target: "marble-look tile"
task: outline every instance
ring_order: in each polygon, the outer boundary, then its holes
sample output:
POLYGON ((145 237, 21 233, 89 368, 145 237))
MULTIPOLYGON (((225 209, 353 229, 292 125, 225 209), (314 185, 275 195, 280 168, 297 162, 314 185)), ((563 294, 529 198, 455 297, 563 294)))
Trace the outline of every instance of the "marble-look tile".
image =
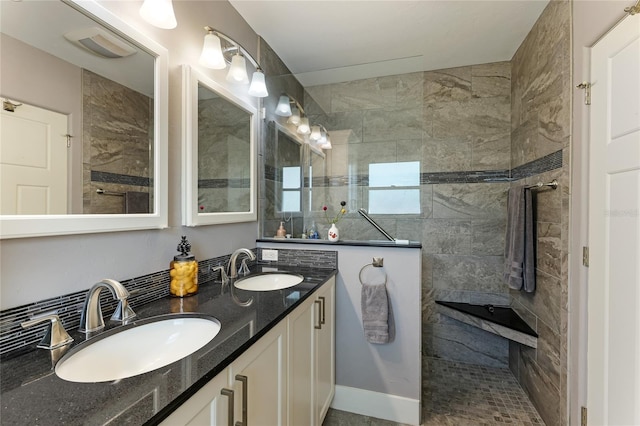
POLYGON ((473 97, 482 97, 505 96, 510 95, 511 85, 511 63, 506 61, 500 62, 476 65, 471 65, 471 91, 473 97))
POLYGON ((496 292, 474 291, 468 291, 469 297, 469 303, 474 304, 483 305, 487 304, 491 304, 499 306, 509 306, 510 300, 509 294, 505 288, 504 290, 496 292))
POLYGON ((506 206, 506 199, 508 184, 504 183, 497 183, 487 184, 481 183, 477 184, 442 184, 434 186, 434 211, 433 216, 436 218, 465 218, 474 219, 504 217, 506 206))
POLYGON ((472 256, 450 255, 434 255, 434 266, 433 273, 434 287, 438 289, 451 289, 481 291, 495 292, 499 292, 505 288, 501 278, 502 274, 503 262, 502 256, 472 256))
POLYGON ((391 76, 352 81, 335 84, 332 91, 331 112, 339 112, 359 110, 377 109, 381 108, 392 107, 396 105, 397 81, 395 77, 391 76))
POLYGON ((264 70, 265 76, 277 76, 291 74, 290 70, 288 68, 267 42, 261 37, 258 38, 260 55, 260 63, 263 70, 264 70))
MULTIPOLYGON (((511 307, 533 330, 537 332, 538 328, 538 322, 537 318, 533 313, 523 306, 514 295, 511 299, 511 307)), ((514 290, 509 290, 510 295, 518 293, 514 290)))
POLYGON ((548 327, 544 322, 540 322, 537 331, 539 335, 538 342, 538 347, 536 353, 536 361, 540 367, 551 381, 555 387, 559 389, 561 384, 561 359, 560 361, 562 347, 561 342, 561 338, 559 334, 548 327))
MULTIPOLYGON (((534 205, 536 206, 535 219, 538 222, 543 222, 557 224, 562 223, 562 191, 556 190, 539 190, 534 192, 534 205)), ((539 179, 535 179, 536 183, 539 179)))
POLYGON ((506 367, 508 363, 508 340, 466 324, 455 322, 458 324, 435 324, 428 326, 432 332, 431 337, 433 341, 433 356, 439 358, 478 365, 483 365, 497 367, 506 367))
POLYGON ((494 219, 473 219, 471 222, 471 253, 477 255, 502 255, 504 252, 505 242, 505 236, 506 218, 503 217, 494 219))
POLYGON ((310 115, 310 122, 324 125, 331 137, 332 145, 359 143, 363 140, 363 123, 364 111, 351 111, 353 112, 332 113, 320 115, 310 115))
POLYGON ((470 254, 471 250, 471 220, 445 219, 428 219, 423 221, 422 234, 421 240, 424 252, 436 254, 470 254))
POLYGON ((512 296, 525 308, 530 311, 541 321, 545 322, 548 327, 558 333, 560 332, 561 318, 561 280, 538 270, 536 272, 536 289, 534 293, 527 293, 522 291, 516 292, 511 292, 512 296))
POLYGON ((420 72, 404 74, 395 76, 397 80, 397 95, 396 104, 399 106, 422 106, 423 96, 423 73, 420 72))
POLYGON ((544 222, 537 222, 537 251, 536 264, 537 268, 554 277, 561 278, 562 247, 561 238, 561 225, 544 222))
POLYGON ((307 114, 328 114, 334 112, 331 108, 332 96, 334 85, 329 84, 325 85, 320 85, 304 88, 304 100, 298 99, 299 102, 304 101, 304 109, 307 114))
POLYGON ((493 135, 483 135, 473 136, 471 142, 471 161, 470 170, 494 170, 509 169, 511 160, 511 136, 509 131, 493 135))
POLYGON ((391 141, 407 139, 421 139, 423 134, 423 114, 421 106, 405 107, 406 106, 396 107, 391 107, 367 110, 364 114, 363 127, 363 141, 367 143, 371 142, 387 140, 391 141))
POLYGON ((461 100, 468 100, 471 96, 471 67, 466 67, 454 68, 435 71, 424 72, 424 86, 423 90, 425 103, 445 102, 461 100))
POLYGON ((456 136, 458 137, 440 138, 436 138, 426 137, 423 143, 423 151, 422 172, 439 172, 468 171, 472 170, 472 141, 470 137, 464 136, 456 136))
POLYGON ((509 341, 509 349, 508 362, 509 368, 512 373, 517 381, 520 381, 519 375, 519 371, 520 349, 520 344, 516 342, 509 341))
POLYGON ((434 105, 433 118, 433 133, 435 137, 442 137, 476 135, 493 135, 506 132, 510 127, 510 99, 507 95, 502 97, 480 98, 474 98, 467 101, 458 101, 438 103, 434 105))
POLYGON ((543 419, 546 425, 559 426, 563 424, 560 418, 560 405, 565 402, 561 402, 559 389, 554 386, 546 374, 542 369, 533 359, 525 355, 520 358, 520 373, 521 379, 520 383, 543 419))
POLYGON ((423 159, 424 145, 422 139, 414 139, 410 140, 401 140, 397 141, 396 145, 397 153, 397 158, 396 158, 398 162, 412 162, 416 161, 421 162, 421 167, 420 171, 424 173, 424 163, 423 159))

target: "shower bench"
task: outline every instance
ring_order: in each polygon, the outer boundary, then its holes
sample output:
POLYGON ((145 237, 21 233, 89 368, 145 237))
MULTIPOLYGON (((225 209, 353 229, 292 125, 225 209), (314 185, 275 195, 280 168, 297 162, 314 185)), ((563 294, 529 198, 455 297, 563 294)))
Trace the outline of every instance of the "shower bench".
POLYGON ((464 323, 533 348, 537 348, 537 341, 538 335, 512 308, 503 306, 485 305, 477 305, 465 303, 440 301, 435 302, 441 306, 439 310, 442 314, 464 323))

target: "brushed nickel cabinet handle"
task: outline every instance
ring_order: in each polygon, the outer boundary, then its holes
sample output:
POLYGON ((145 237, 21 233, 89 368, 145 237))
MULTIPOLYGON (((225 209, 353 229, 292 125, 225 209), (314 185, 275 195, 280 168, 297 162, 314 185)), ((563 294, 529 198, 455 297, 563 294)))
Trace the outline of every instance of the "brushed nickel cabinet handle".
POLYGON ((234 426, 234 391, 230 389, 224 388, 221 391, 221 395, 229 397, 228 398, 228 423, 227 421, 228 426, 234 426))
POLYGON ((242 399, 242 421, 237 421, 235 426, 248 426, 248 377, 246 376, 237 374, 235 377, 236 380, 241 382, 243 386, 242 399))
POLYGON ((321 325, 324 325, 325 323, 325 309, 326 301, 324 296, 320 296, 319 299, 320 299, 322 303, 321 318, 321 325))
POLYGON ((322 328, 321 309, 321 303, 319 300, 315 300, 313 304, 317 304, 319 308, 318 309, 318 322, 317 326, 314 322, 314 328, 316 329, 320 329, 322 328))

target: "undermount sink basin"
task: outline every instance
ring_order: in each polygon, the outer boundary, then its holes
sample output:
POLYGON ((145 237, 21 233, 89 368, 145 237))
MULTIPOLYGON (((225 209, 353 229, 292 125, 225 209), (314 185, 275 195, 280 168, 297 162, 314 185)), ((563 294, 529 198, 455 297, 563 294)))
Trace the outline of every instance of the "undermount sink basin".
POLYGON ((55 374, 62 379, 73 382, 92 383, 119 380, 148 372, 165 366, 183 358, 203 347, 219 333, 221 326, 218 320, 209 316, 193 314, 159 316, 137 321, 133 323, 107 331, 75 347, 62 357, 55 367, 55 374))
POLYGON ((255 291, 268 291, 285 289, 296 285, 300 283, 305 279, 302 275, 278 272, 266 272, 260 274, 254 275, 239 279, 234 284, 235 287, 242 290, 255 291))

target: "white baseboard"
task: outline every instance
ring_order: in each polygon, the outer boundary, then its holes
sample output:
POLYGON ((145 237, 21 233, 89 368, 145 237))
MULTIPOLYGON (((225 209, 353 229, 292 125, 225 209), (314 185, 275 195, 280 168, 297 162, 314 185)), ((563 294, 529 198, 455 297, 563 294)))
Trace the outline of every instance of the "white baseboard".
POLYGON ((335 385, 335 395, 330 407, 338 410, 345 411, 415 426, 420 425, 421 417, 421 407, 420 400, 416 400, 404 397, 344 386, 335 385))

